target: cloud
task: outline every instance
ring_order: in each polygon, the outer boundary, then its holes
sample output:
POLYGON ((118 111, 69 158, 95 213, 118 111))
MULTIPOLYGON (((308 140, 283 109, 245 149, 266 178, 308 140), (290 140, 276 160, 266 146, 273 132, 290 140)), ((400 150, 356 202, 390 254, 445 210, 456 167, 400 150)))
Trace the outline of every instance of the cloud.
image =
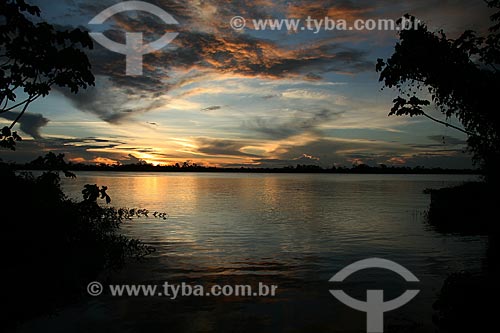
MULTIPOLYGON (((126 31, 143 33, 147 42, 155 40, 166 31, 176 31, 180 35, 163 50, 144 56, 144 76, 137 77, 125 76, 125 56, 110 51, 97 44, 89 54, 98 85, 77 95, 64 93, 76 108, 95 115, 106 122, 123 125, 113 132, 127 136, 127 145, 114 142, 46 140, 39 145, 40 152, 52 146, 88 161, 107 158, 119 161, 140 157, 148 160, 199 159, 222 164, 237 161, 253 163, 297 163, 297 159, 310 157, 326 166, 336 163, 349 165, 355 161, 371 163, 410 163, 442 161, 455 158, 461 161, 460 139, 438 136, 428 136, 431 131, 420 134, 414 145, 398 143, 406 140, 403 125, 415 124, 415 120, 395 119, 389 123, 386 119, 391 97, 378 92, 373 60, 393 50, 395 33, 357 32, 288 33, 284 31, 262 32, 252 30, 252 26, 242 32, 234 32, 228 24, 231 17, 241 15, 247 18, 300 17, 345 19, 370 18, 396 18, 407 12, 434 18, 451 17, 476 21, 479 16, 464 8, 486 7, 464 0, 435 4, 429 0, 410 0, 396 3, 385 0, 369 3, 356 0, 296 1, 272 0, 240 1, 210 0, 205 1, 149 0, 174 16, 181 23, 176 26, 167 26, 153 15, 136 12, 117 14, 100 27, 109 38, 124 43, 126 31), (155 123, 162 125, 153 131, 156 137, 141 137, 141 129, 128 123, 136 121, 151 132, 155 123), (359 137, 368 140, 344 140, 359 137)), ((92 3, 84 0, 66 0, 56 7, 50 0, 33 0, 46 6, 44 11, 63 24, 87 26, 87 21, 117 0, 106 0, 92 3)), ((461 29, 465 25, 455 24, 461 29)))
MULTIPOLYGON (((37 114, 25 113, 18 122, 20 125, 20 130, 29 135, 35 139, 41 139, 42 137, 40 133, 41 128, 45 126, 49 123, 49 119, 45 118, 42 114, 37 114)), ((1 117, 10 121, 14 121, 17 117, 19 113, 8 112, 3 114, 0 114, 0 118, 1 117)))
POLYGON ((118 124, 129 118, 158 108, 162 106, 166 103, 166 98, 161 96, 152 86, 146 89, 142 88, 142 83, 144 79, 132 80, 125 85, 119 82, 126 79, 114 77, 112 81, 109 77, 97 77, 96 87, 91 87, 74 95, 67 90, 61 91, 79 110, 92 113, 96 115, 101 119, 112 124, 118 124))
POLYGON ((322 124, 339 116, 344 112, 325 109, 314 111, 297 111, 291 118, 287 117, 283 119, 278 117, 257 117, 252 120, 243 122, 243 129, 247 131, 253 132, 263 136, 268 139, 284 139, 304 133, 317 131, 322 124))
POLYGON ((467 144, 467 140, 444 135, 432 135, 427 137, 428 140, 432 141, 432 143, 416 144, 412 144, 411 147, 422 150, 428 150, 445 152, 448 151, 462 151, 466 149, 467 144))
POLYGON ((7 151, 2 151, 2 159, 6 161, 14 161, 23 163, 31 161, 40 156, 42 156, 49 152, 60 153, 65 154, 67 160, 73 161, 77 163, 93 163, 98 160, 103 161, 106 159, 116 161, 128 160, 127 155, 116 150, 120 146, 125 143, 122 141, 113 139, 95 138, 91 137, 87 138, 66 138, 48 137, 46 138, 40 138, 36 140, 24 140, 17 143, 15 152, 7 151))
MULTIPOLYGON (((199 2, 171 1, 152 1, 173 15, 181 24, 176 26, 168 26, 155 16, 141 13, 123 13, 108 20, 108 30, 103 32, 111 39, 123 44, 126 31, 143 32, 147 42, 155 40, 166 31, 176 31, 180 35, 165 49, 144 56, 144 75, 139 77, 125 76, 125 55, 114 53, 95 43, 95 49, 89 52, 92 68, 97 78, 97 86, 76 95, 64 92, 77 108, 83 111, 93 113, 103 120, 116 124, 161 107, 168 109, 169 98, 167 96, 171 90, 186 84, 186 80, 201 80, 208 75, 219 74, 228 74, 239 75, 251 78, 268 78, 276 80, 290 78, 299 78, 305 80, 322 80, 323 75, 330 72, 357 73, 373 69, 373 62, 368 59, 366 51, 354 49, 345 45, 328 40, 303 43, 300 47, 275 40, 271 40, 255 37, 249 34, 235 32, 226 24, 235 13, 255 17, 268 15, 273 8, 282 11, 286 10, 286 6, 267 1, 261 3, 245 2, 236 3, 219 1, 199 2)), ((72 10, 80 13, 80 17, 92 17, 114 2, 106 0, 98 5, 91 5, 82 1, 74 1, 72 10)), ((348 1, 341 6, 348 7, 348 1)))
POLYGON ((284 47, 273 41, 255 38, 245 34, 225 36, 190 32, 179 36, 177 43, 178 49, 172 52, 165 52, 159 57, 182 66, 191 66, 195 64, 206 70, 215 71, 221 73, 234 73, 254 77, 267 77, 276 78, 297 77, 310 78, 314 74, 318 79, 324 74, 331 71, 354 72, 364 71, 373 68, 373 62, 366 60, 366 52, 343 47, 338 44, 310 43, 297 48, 284 47), (184 56, 185 52, 189 52, 189 57, 184 56))
POLYGON ((281 142, 275 149, 267 154, 273 158, 257 158, 252 160, 252 165, 268 167, 282 167, 291 165, 304 164, 319 165, 327 168, 334 165, 347 166, 364 163, 371 165, 387 164, 392 165, 400 165, 404 163, 409 166, 417 166, 422 165, 430 167, 468 168, 472 167, 471 159, 469 155, 460 150, 436 150, 432 148, 425 150, 402 144, 374 140, 370 141, 355 139, 323 138, 319 137, 303 144, 296 142, 281 142), (301 162, 297 161, 297 156, 305 158, 301 162))
POLYGON ((443 145, 451 145, 449 146, 459 145, 463 146, 467 144, 467 141, 462 139, 455 138, 455 137, 439 135, 435 135, 433 136, 429 136, 428 138, 433 141, 439 142, 443 145))
POLYGON ((228 140, 205 138, 199 138, 195 141, 198 146, 197 151, 200 153, 212 156, 227 156, 250 157, 257 157, 257 155, 246 153, 242 150, 249 144, 244 142, 235 140, 228 140))
POLYGON ((407 163, 406 159, 405 159, 402 157, 391 157, 391 158, 387 160, 388 165, 389 164, 396 165, 403 165, 407 163))
POLYGON ((219 110, 223 107, 219 106, 209 106, 211 107, 204 108, 200 111, 212 111, 219 110))
POLYGON ((138 158, 132 154, 128 154, 127 156, 128 158, 124 160, 121 161, 122 164, 137 164, 143 162, 143 160, 138 158))
POLYGON ((353 21, 356 19, 367 17, 367 14, 373 13, 376 8, 372 5, 362 4, 357 1, 345 0, 327 0, 325 1, 294 1, 287 9, 287 17, 305 18, 310 17, 318 19, 323 19, 326 17, 333 19, 343 19, 353 21))
POLYGON ((315 91, 308 89, 286 89, 281 95, 282 97, 291 99, 308 100, 323 100, 332 98, 332 94, 321 91, 315 91))
POLYGON ((305 154, 303 154, 298 157, 289 159, 259 159, 254 161, 258 163, 258 167, 265 168, 280 168, 299 165, 314 165, 321 166, 321 162, 319 158, 305 154))

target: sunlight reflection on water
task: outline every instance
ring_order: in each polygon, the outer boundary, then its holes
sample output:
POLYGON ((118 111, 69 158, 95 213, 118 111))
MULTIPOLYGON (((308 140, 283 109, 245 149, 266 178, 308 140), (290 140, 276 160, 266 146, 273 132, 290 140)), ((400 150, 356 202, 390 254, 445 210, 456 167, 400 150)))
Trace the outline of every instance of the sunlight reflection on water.
MULTIPOLYGON (((124 283, 183 281, 210 284, 216 283, 249 284, 264 281, 280 285, 278 298, 245 300, 229 299, 193 299, 176 302, 154 299, 110 299, 92 300, 84 311, 87 322, 122 329, 138 327, 158 328, 164 325, 188 332, 230 329, 238 331, 292 331, 307 332, 312 330, 342 332, 364 330, 365 316, 340 304, 327 291, 332 287, 327 280, 344 266, 360 259, 380 257, 396 261, 409 269, 421 280, 419 296, 402 309, 385 315, 390 327, 403 327, 406 332, 425 332, 432 329, 432 304, 445 278, 449 273, 467 268, 479 268, 484 249, 484 239, 477 237, 444 236, 435 232, 424 223, 424 214, 431 198, 422 191, 429 187, 435 188, 460 183, 471 176, 353 175, 203 174, 86 173, 80 172, 76 181, 64 180, 64 188, 77 199, 84 183, 106 185, 115 206, 138 207, 167 212, 169 220, 144 219, 123 225, 124 233, 154 245, 158 251, 144 263, 131 265, 115 278, 124 283), (107 316, 96 316, 96 303, 107 316)), ((368 281, 386 290, 388 297, 397 297, 405 288, 405 284, 385 272, 377 272, 355 277, 348 286, 362 298, 368 281)))

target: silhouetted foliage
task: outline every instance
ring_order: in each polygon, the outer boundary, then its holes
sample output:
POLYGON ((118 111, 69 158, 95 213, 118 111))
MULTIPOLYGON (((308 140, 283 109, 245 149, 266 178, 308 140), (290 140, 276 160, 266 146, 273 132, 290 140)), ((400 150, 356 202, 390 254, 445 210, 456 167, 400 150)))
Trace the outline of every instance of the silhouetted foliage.
POLYGON ((448 333, 455 333, 486 332, 491 330, 491 328, 496 326, 497 314, 497 310, 496 301, 500 295, 500 287, 497 279, 493 276, 470 272, 458 272, 450 275, 446 280, 439 294, 438 300, 432 305, 437 312, 433 319, 435 323, 439 328, 439 332, 448 333))
POLYGON ((427 215, 427 222, 438 231, 444 233, 448 233, 474 235, 491 235, 498 234, 500 227, 492 217, 498 215, 499 211, 496 203, 497 199, 497 191, 495 187, 484 182, 468 182, 458 186, 435 189, 428 189, 425 192, 431 195, 431 201, 427 215))
POLYGON ((481 182, 470 182, 458 186, 434 190, 430 189, 425 191, 431 195, 431 203, 427 216, 429 224, 439 233, 473 236, 479 235, 488 237, 486 255, 481 261, 481 269, 469 269, 451 274, 445 281, 436 301, 433 306, 436 311, 433 319, 440 332, 480 332, 487 331, 495 324, 496 316, 496 307, 495 302, 500 296, 500 286, 498 282, 499 271, 498 267, 498 244, 500 227, 495 219, 498 215, 497 190, 493 183, 481 182))
POLYGON ((76 178, 76 175, 68 170, 68 164, 64 161, 65 154, 59 154, 57 155, 49 151, 45 156, 41 156, 36 159, 30 163, 31 166, 39 170, 56 171, 60 171, 64 173, 65 177, 72 178, 76 178))
MULTIPOLYGON (((10 305, 3 312, 7 324, 14 324, 40 314, 51 313, 59 307, 77 300, 85 294, 85 288, 89 281, 93 281, 105 271, 119 269, 129 259, 141 259, 155 250, 138 240, 129 238, 119 232, 120 226, 124 221, 139 217, 149 217, 150 211, 143 209, 118 209, 98 204, 100 200, 110 201, 106 186, 86 185, 83 191, 83 201, 79 202, 67 198, 61 189, 59 170, 65 170, 70 175, 64 160, 64 155, 49 154, 36 160, 37 165, 53 168, 36 177, 30 172, 16 172, 8 165, 0 162, 0 177, 3 189, 0 193, 0 201, 2 205, 2 231, 1 236, 3 269, 8 288, 2 296, 5 303, 10 305)), ((154 212, 151 216, 161 219, 167 219, 166 213, 154 212)))
MULTIPOLYGON (((474 31, 465 31, 458 39, 449 39, 443 31, 433 32, 423 23, 418 24, 418 29, 404 30, 399 33, 400 40, 395 47, 395 53, 387 60, 378 59, 377 70, 380 74, 380 79, 386 87, 394 88, 401 94, 395 100, 390 115, 424 116, 450 127, 460 130, 468 135, 468 144, 474 155, 474 160, 482 166, 489 180, 498 179, 496 170, 500 161, 500 118, 497 108, 496 98, 500 88, 500 11, 491 17, 494 25, 487 36, 478 36, 474 31), (431 104, 435 105, 446 118, 456 117, 462 124, 463 129, 429 115, 426 110, 431 104)), ((500 9, 500 0, 486 1, 490 7, 500 9)), ((415 18, 406 14, 406 18, 415 22, 415 18)))
POLYGON ((100 190, 97 185, 93 185, 87 184, 82 191, 83 197, 85 201, 92 202, 96 202, 100 195, 101 199, 105 199, 107 204, 111 203, 111 199, 109 196, 106 192, 108 188, 106 186, 102 186, 100 190))
POLYGON ((94 77, 90 70, 91 66, 87 57, 83 50, 93 48, 93 43, 88 33, 79 29, 60 31, 53 26, 40 20, 40 11, 38 7, 26 4, 24 0, 2 0, 0 4, 0 114, 13 111, 20 111, 10 126, 3 127, 0 134, 0 147, 15 150, 16 141, 20 141, 21 137, 12 129, 26 111, 31 103, 40 97, 48 96, 53 86, 66 88, 75 93, 94 84, 94 77))

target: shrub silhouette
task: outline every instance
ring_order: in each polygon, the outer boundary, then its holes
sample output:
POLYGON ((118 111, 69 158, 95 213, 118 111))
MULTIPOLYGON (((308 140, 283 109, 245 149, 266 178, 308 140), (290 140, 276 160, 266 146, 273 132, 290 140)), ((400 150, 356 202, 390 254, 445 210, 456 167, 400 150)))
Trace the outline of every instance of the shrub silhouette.
MULTIPOLYGON (((61 189, 59 171, 49 170, 37 176, 27 172, 16 174, 7 164, 0 164, 0 173, 2 181, 2 189, 0 198, 2 205, 2 231, 1 235, 2 255, 7 288, 4 297, 5 304, 9 304, 3 314, 7 323, 13 324, 40 314, 50 313, 59 307, 79 299, 85 292, 86 285, 104 272, 121 268, 128 259, 140 259, 155 250, 136 239, 129 238, 119 233, 120 226, 125 220, 140 216, 147 216, 149 211, 139 209, 117 209, 99 204, 100 200, 111 201, 104 187, 100 188, 96 185, 86 185, 83 191, 84 200, 78 202, 67 198, 61 189)), ((153 217, 166 218, 164 213, 154 212, 153 217)), ((54 155, 50 155, 47 161, 54 161, 54 155)))

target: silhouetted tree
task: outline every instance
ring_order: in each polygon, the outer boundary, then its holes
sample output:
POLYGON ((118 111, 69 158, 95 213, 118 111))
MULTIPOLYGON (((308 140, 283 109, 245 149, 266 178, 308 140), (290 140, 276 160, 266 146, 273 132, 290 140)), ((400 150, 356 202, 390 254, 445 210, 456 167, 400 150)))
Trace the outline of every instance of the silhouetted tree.
POLYGON ((9 286, 2 295, 8 307, 3 313, 3 325, 14 329, 17 324, 38 315, 53 313, 56 309, 79 300, 85 293, 85 286, 91 281, 121 267, 130 259, 141 259, 155 250, 138 240, 127 237, 120 232, 120 228, 123 223, 130 220, 149 217, 165 220, 169 217, 165 212, 150 212, 145 209, 115 208, 98 204, 102 200, 110 202, 106 186, 86 185, 82 192, 83 200, 79 201, 68 198, 62 190, 59 173, 68 168, 63 156, 50 153, 29 163, 46 171, 37 176, 27 172, 14 172, 10 165, 0 162, 0 177, 3 189, 0 193, 0 202, 2 206, 2 233, 0 233, 0 257, 6 276, 6 284, 9 286), (29 287, 33 282, 35 276, 38 284, 43 285, 34 298, 29 287))
POLYGON ((16 142, 22 139, 13 129, 14 125, 18 122, 33 101, 49 94, 53 86, 70 89, 72 93, 77 93, 80 88, 86 89, 89 85, 94 85, 94 77, 90 70, 91 66, 83 49, 92 49, 93 43, 87 32, 78 29, 59 31, 51 25, 40 20, 40 11, 38 7, 26 4, 24 0, 1 0, 0 5, 0 114, 12 111, 19 111, 17 116, 10 125, 3 128, 0 133, 0 147, 8 148, 14 150, 16 142))
MULTIPOLYGON (((487 36, 482 37, 471 31, 465 31, 458 39, 449 39, 443 31, 433 32, 423 23, 416 24, 417 28, 400 32, 399 41, 395 47, 395 52, 388 60, 378 59, 377 70, 380 74, 380 79, 386 87, 394 88, 401 94, 393 101, 394 105, 389 115, 424 116, 432 120, 467 134, 469 148, 474 154, 474 160, 481 165, 489 179, 499 179, 495 175, 500 159, 500 125, 497 96, 500 91, 500 11, 490 17, 494 25, 487 36), (449 119, 455 117, 462 123, 463 129, 429 115, 425 110, 432 104, 449 119)), ((490 7, 500 9, 500 0, 486 1, 490 7)), ((406 18, 416 22, 415 18, 406 14, 406 18)))

